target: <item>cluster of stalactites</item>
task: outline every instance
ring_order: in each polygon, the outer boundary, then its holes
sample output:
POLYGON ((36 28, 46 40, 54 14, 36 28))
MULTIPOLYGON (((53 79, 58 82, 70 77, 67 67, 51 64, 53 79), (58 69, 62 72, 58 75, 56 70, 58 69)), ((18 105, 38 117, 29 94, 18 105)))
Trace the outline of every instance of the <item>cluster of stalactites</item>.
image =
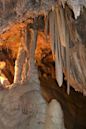
MULTIPOLYGON (((69 95, 70 89, 69 82, 69 78, 70 72, 69 74, 70 68, 69 52, 69 34, 66 21, 65 18, 66 20, 66 16, 64 8, 63 9, 62 5, 56 5, 56 7, 52 8, 52 9, 46 19, 47 19, 46 27, 44 28, 49 29, 50 38, 51 40, 51 44, 52 54, 56 56, 54 56, 55 60, 55 64, 56 78, 57 81, 59 86, 62 86, 63 82, 63 68, 66 67, 67 71, 67 92, 69 95), (65 61, 63 64, 64 59, 65 61)), ((47 30, 46 31, 47 33, 47 30)))
MULTIPOLYGON (((47 36, 49 34, 46 32, 49 32, 51 40, 51 44, 52 54, 54 55, 55 61, 56 80, 57 80, 59 86, 62 86, 63 82, 63 77, 64 69, 66 69, 66 73, 67 87, 67 92, 69 95, 70 91, 69 81, 70 79, 70 57, 69 46, 70 38, 71 36, 72 40, 75 40, 73 35, 73 38, 71 32, 71 27, 68 26, 72 24, 69 23, 70 18, 68 21, 69 14, 70 16, 70 11, 68 9, 68 5, 67 8, 62 0, 61 2, 63 3, 58 4, 54 7, 52 7, 52 10, 47 14, 49 15, 45 16, 45 31, 47 36), (65 8, 63 7, 65 6, 65 8)), ((34 24, 33 27, 33 34, 36 35, 36 37, 33 39, 30 40, 33 41, 35 45, 34 48, 35 46, 34 51, 33 51, 32 49, 32 54, 31 53, 29 49, 28 51, 30 52, 29 54, 34 55, 33 54, 34 52, 35 51, 37 38, 37 34, 38 28, 37 21, 32 24, 34 24), (34 26, 35 25, 37 26, 34 26)), ((28 42, 28 36, 27 31, 25 31, 26 35, 26 39, 25 42, 28 42)), ((78 35, 76 31, 77 30, 74 30, 75 36, 76 38, 78 35)), ((78 13, 77 12, 75 18, 80 14, 78 13)), ((73 4, 73 1, 71 0, 72 2, 73 4)), ((14 79, 17 80, 19 79, 14 79)), ((26 49, 28 49, 27 47, 26 49)), ((75 12, 74 13, 75 15, 75 12)), ((19 62, 20 64, 20 61, 19 62)), ((17 64, 16 65, 17 67, 17 64)))
MULTIPOLYGON (((70 66, 69 49, 69 31, 66 21, 67 17, 67 13, 66 15, 65 10, 62 5, 56 5, 56 7, 52 8, 52 9, 46 17, 46 18, 45 22, 46 20, 45 27, 46 35, 48 35, 47 31, 48 33, 48 30, 50 35, 51 41, 51 45, 52 53, 55 58, 55 63, 56 79, 57 81, 59 86, 62 86, 63 82, 63 68, 66 68, 67 72, 67 92, 69 95, 70 91, 69 81, 70 73, 70 66)), ((18 59, 16 61, 15 68, 14 83, 20 80, 22 68, 23 68, 23 63, 24 61, 22 62, 22 52, 20 51, 23 51, 23 53, 27 53, 25 52, 27 50, 29 55, 30 53, 33 57, 33 53, 35 54, 34 50, 35 52, 37 38, 36 38, 35 38, 33 42, 35 43, 35 47, 32 51, 31 53, 30 50, 29 51, 27 46, 28 42, 30 45, 28 37, 28 31, 23 32, 27 34, 25 34, 26 36, 24 37, 26 37, 25 42, 23 38, 23 41, 23 43, 24 41, 26 46, 24 47, 19 49, 20 50, 18 55, 18 59), (25 47, 26 49, 25 51, 24 50, 24 49, 25 47)), ((36 36, 37 37, 38 25, 37 27, 37 21, 32 24, 34 24, 33 26, 33 28, 34 36, 36 32, 36 36), (34 26, 35 25, 36 23, 36 26, 34 26)), ((33 40, 32 38, 31 42, 33 40)), ((27 31, 27 28, 26 29, 27 31)), ((24 55, 25 57, 25 54, 24 55)), ((29 68, 30 70, 30 67, 29 68)))
MULTIPOLYGON (((82 90, 83 86, 79 86, 82 84, 85 86, 86 85, 85 80, 84 74, 82 73, 86 70, 83 70, 84 68, 80 63, 82 59, 79 53, 80 58, 79 60, 78 55, 75 60, 75 55, 72 53, 70 52, 73 52, 71 48, 71 43, 76 46, 74 48, 77 46, 77 49, 75 53, 78 54, 78 50, 77 52, 79 46, 81 49, 80 41, 81 43, 81 39, 77 31, 75 24, 75 18, 76 18, 80 15, 80 11, 79 13, 77 9, 75 12, 73 8, 72 10, 68 5, 63 2, 58 4, 54 7, 52 9, 49 13, 46 18, 47 21, 46 26, 46 32, 49 32, 51 41, 51 47, 53 55, 55 55, 55 63, 56 79, 58 83, 59 86, 62 86, 63 82, 63 74, 64 72, 66 77, 67 83, 67 92, 69 95, 70 91, 70 87, 69 83, 72 84, 74 86, 75 90, 80 91, 82 90), (75 83, 76 84, 70 83, 71 77, 75 80, 71 81, 75 83), (78 81, 79 79, 77 78, 80 78, 80 81, 78 81), (74 68, 76 69, 74 72, 74 68), (77 76, 77 72, 79 73, 77 76), (73 61, 72 59, 73 57, 73 61), (81 68, 83 67, 83 69, 81 68), (78 84, 78 88, 77 86, 78 84)), ((77 3, 77 7, 80 3, 80 0, 79 3, 72 0, 71 1, 66 1, 67 3, 69 2, 70 6, 75 8, 75 3, 77 3)), ((81 10, 81 5, 80 8, 81 10)))

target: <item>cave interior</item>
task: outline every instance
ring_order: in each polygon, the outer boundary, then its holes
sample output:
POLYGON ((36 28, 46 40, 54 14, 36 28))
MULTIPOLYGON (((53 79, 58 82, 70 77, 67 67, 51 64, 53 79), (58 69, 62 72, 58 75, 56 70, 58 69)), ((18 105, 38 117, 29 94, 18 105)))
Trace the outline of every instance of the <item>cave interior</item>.
POLYGON ((14 86, 15 88, 15 84, 22 84, 28 81, 29 79, 29 63, 28 63, 31 57, 30 54, 30 50, 31 44, 29 42, 33 40, 32 37, 33 37, 33 29, 36 36, 38 36, 34 40, 38 40, 36 41, 35 52, 35 63, 38 69, 38 74, 40 82, 41 91, 42 95, 44 98, 48 103, 53 99, 57 99, 60 103, 63 109, 65 126, 68 129, 86 129, 86 94, 86 74, 85 70, 86 58, 86 35, 85 37, 86 29, 86 9, 84 8, 77 20, 75 19, 73 11, 67 6, 69 5, 65 5, 65 9, 60 5, 56 11, 57 11, 57 13, 52 8, 48 13, 47 16, 45 14, 41 14, 35 17, 36 18, 31 17, 21 22, 14 24, 12 24, 10 28, 4 32, 0 34, 0 89, 2 93, 5 89, 8 93, 14 86), (56 27, 54 22, 56 14, 58 15, 57 27, 58 25, 58 30, 53 29, 53 27, 56 27), (56 34, 59 42, 58 46, 55 45, 57 44, 52 43, 56 38, 56 34), (58 14, 61 8, 61 13, 63 17, 61 17, 58 14), (66 23, 59 20, 63 20, 60 18, 65 18, 66 23), (68 41, 69 39, 69 44, 65 44, 65 40, 68 41), (64 25, 64 23, 67 28, 66 31, 64 25), (58 56, 56 56, 56 51, 58 54, 58 56), (64 32, 65 31, 66 35, 65 37, 64 32), (84 51, 81 54, 80 51, 84 51), (52 16, 54 19, 52 21, 52 16), (59 65, 57 66, 57 61, 59 65), (58 33, 54 32, 57 31, 58 33), (62 13, 63 10, 63 15, 62 13), (60 30, 59 28, 60 25, 60 30))

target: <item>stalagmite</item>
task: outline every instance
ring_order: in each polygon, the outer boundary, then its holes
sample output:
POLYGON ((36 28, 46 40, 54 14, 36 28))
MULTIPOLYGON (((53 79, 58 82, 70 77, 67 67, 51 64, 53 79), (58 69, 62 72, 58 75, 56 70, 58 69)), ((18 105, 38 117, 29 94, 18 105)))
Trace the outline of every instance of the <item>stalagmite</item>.
POLYGON ((34 86, 35 89, 32 90, 31 93, 29 93, 26 95, 29 96, 29 102, 27 98, 27 97, 23 100, 24 107, 24 111, 27 112, 28 112, 29 109, 29 111, 33 113, 32 114, 31 118, 29 122, 28 128, 33 129, 37 128, 42 129, 44 129, 45 120, 46 112, 47 105, 45 101, 41 95, 40 92, 40 84, 38 75, 38 71, 35 63, 35 51, 37 43, 37 39, 38 31, 37 29, 33 29, 29 30, 31 31, 31 41, 29 45, 30 45, 29 52, 30 56, 29 54, 29 61, 30 65, 29 72, 29 78, 30 88, 33 89, 31 88, 33 83, 35 84, 35 88, 34 86), (28 109, 27 109, 27 105, 26 107, 24 106, 27 104, 28 101, 30 105, 28 105, 28 109), (24 103, 25 103, 26 103, 25 105, 24 103))
POLYGON ((53 99, 54 100, 50 100, 52 101, 50 102, 48 107, 47 110, 46 118, 45 127, 44 129, 65 129, 64 122, 63 112, 61 106, 57 100, 53 99))
POLYGON ((46 114, 47 104, 41 94, 40 88, 40 84, 38 76, 38 71, 34 61, 32 72, 33 76, 29 78, 31 79, 25 83, 21 85, 22 84, 16 84, 20 86, 14 87, 8 92, 5 91, 5 95, 3 91, 3 95, 1 90, 0 97, 0 103, 1 101, 0 108, 0 128, 3 129, 37 129, 44 129, 45 119, 46 114))

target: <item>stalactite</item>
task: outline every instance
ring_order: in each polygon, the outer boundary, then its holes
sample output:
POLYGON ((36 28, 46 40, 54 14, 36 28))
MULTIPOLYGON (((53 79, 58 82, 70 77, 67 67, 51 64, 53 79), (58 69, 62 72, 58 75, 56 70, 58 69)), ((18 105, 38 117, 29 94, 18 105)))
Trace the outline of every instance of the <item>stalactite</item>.
POLYGON ((49 29, 51 41, 51 47, 53 56, 55 53, 55 45, 54 38, 55 24, 55 12, 56 11, 52 10, 49 15, 49 29))
POLYGON ((69 46, 69 32, 67 31, 66 35, 67 33, 66 38, 66 63, 67 75, 67 92, 69 96, 70 90, 70 86, 69 82, 70 76, 70 59, 69 46))
POLYGON ((61 45, 59 39, 59 35, 58 31, 57 20, 58 20, 56 16, 55 21, 55 60, 56 74, 56 79, 58 83, 59 86, 62 86, 63 80, 63 75, 62 66, 62 62, 61 49, 61 45))
POLYGON ((55 56, 56 54, 55 60, 56 74, 56 79, 58 83, 59 86, 62 86, 63 80, 63 74, 62 67, 62 63, 60 57, 61 59, 61 55, 60 54, 62 53, 58 52, 60 48, 57 47, 57 43, 56 45, 56 51, 55 56))
POLYGON ((67 77, 67 92, 69 96, 70 92, 70 86, 69 82, 70 78, 70 55, 69 46, 70 38, 69 33, 68 26, 66 22, 65 14, 62 15, 63 17, 62 21, 64 21, 64 25, 65 31, 64 30, 65 36, 65 40, 66 48, 65 46, 66 52, 66 63, 67 77))
POLYGON ((64 24, 65 20, 64 17, 64 12, 62 7, 58 5, 57 5, 55 9, 57 16, 57 23, 59 36, 61 44, 62 45, 65 47, 66 45, 66 40, 65 42, 66 37, 66 33, 65 32, 66 28, 65 27, 65 22, 64 24))
MULTIPOLYGON (((82 93, 83 91, 83 90, 86 84, 85 76, 84 72, 85 74, 85 69, 84 71, 83 69, 85 65, 84 61, 83 63, 84 60, 82 56, 82 53, 85 53, 84 49, 82 50, 81 51, 82 44, 81 46, 82 42, 81 39, 77 31, 73 15, 73 13, 69 7, 67 6, 65 6, 65 18, 67 25, 67 26, 69 33, 70 37, 70 41, 73 43, 73 47, 69 49, 72 51, 70 52, 71 60, 70 65, 71 63, 70 70, 71 78, 69 79, 73 78, 74 79, 73 83, 74 82, 75 87, 74 87, 76 91, 77 89, 80 90, 82 93), (82 87, 83 85, 83 89, 82 87)), ((71 85, 73 85, 72 83, 71 85)), ((84 56, 85 58, 85 55, 84 56)))
POLYGON ((56 48, 57 50, 55 50, 59 52, 57 53, 56 56, 58 63, 56 64, 60 66, 56 68, 59 69, 57 70, 57 74, 59 74, 59 76, 61 84, 62 84, 63 80, 62 82, 63 79, 60 78, 64 78, 63 77, 63 72, 62 74, 63 70, 62 72, 63 63, 65 59, 64 53, 62 53, 63 49, 66 49, 65 53, 66 51, 66 64, 63 65, 66 65, 67 75, 67 92, 69 95, 70 89, 69 83, 70 69, 70 63, 69 59, 70 61, 69 56, 69 34, 67 33, 69 33, 67 29, 67 26, 65 22, 65 17, 64 13, 65 13, 63 8, 59 5, 57 5, 55 9, 56 13, 57 21, 57 23, 55 28, 57 28, 58 38, 58 50, 57 47, 56 48), (57 54, 59 55, 59 59, 57 58, 57 54), (63 47, 65 48, 62 48, 63 47), (59 70, 59 73, 58 72, 59 70))
POLYGON ((65 58, 66 60, 65 51, 65 47, 61 45, 61 52, 62 60, 62 64, 63 70, 66 66, 66 63, 65 58))

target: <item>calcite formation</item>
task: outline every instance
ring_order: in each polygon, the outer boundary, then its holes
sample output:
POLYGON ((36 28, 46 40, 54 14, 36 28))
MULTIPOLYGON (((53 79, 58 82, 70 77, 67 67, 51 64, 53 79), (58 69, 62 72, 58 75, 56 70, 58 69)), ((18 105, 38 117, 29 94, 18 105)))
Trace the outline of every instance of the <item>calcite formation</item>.
POLYGON ((40 129, 44 129, 53 127, 57 128, 64 129, 64 122, 63 113, 61 108, 59 104, 56 100, 52 101, 49 105, 42 96, 41 93, 40 84, 38 76, 38 71, 36 65, 35 51, 37 47, 38 37, 41 32, 46 40, 46 43, 49 41, 53 59, 52 59, 55 64, 55 79, 57 80, 58 86, 62 86, 65 79, 67 83, 67 93, 70 94, 70 85, 77 91, 82 92, 86 97, 86 67, 85 69, 86 63, 86 36, 84 36, 86 33, 86 29, 83 30, 83 26, 86 28, 86 0, 75 0, 77 1, 71 0, 0 0, 0 62, 5 62, 5 66, 0 68, 0 77, 3 73, 6 78, 7 78, 11 85, 7 84, 7 87, 12 90, 4 90, 0 91, 0 128, 5 129, 33 129, 37 128, 40 129), (61 112, 59 121, 56 120, 59 118, 57 111, 57 107, 61 112), (56 113, 52 111, 52 105, 55 104, 53 109, 56 109, 56 113), (54 117, 52 120, 52 116, 54 117))

